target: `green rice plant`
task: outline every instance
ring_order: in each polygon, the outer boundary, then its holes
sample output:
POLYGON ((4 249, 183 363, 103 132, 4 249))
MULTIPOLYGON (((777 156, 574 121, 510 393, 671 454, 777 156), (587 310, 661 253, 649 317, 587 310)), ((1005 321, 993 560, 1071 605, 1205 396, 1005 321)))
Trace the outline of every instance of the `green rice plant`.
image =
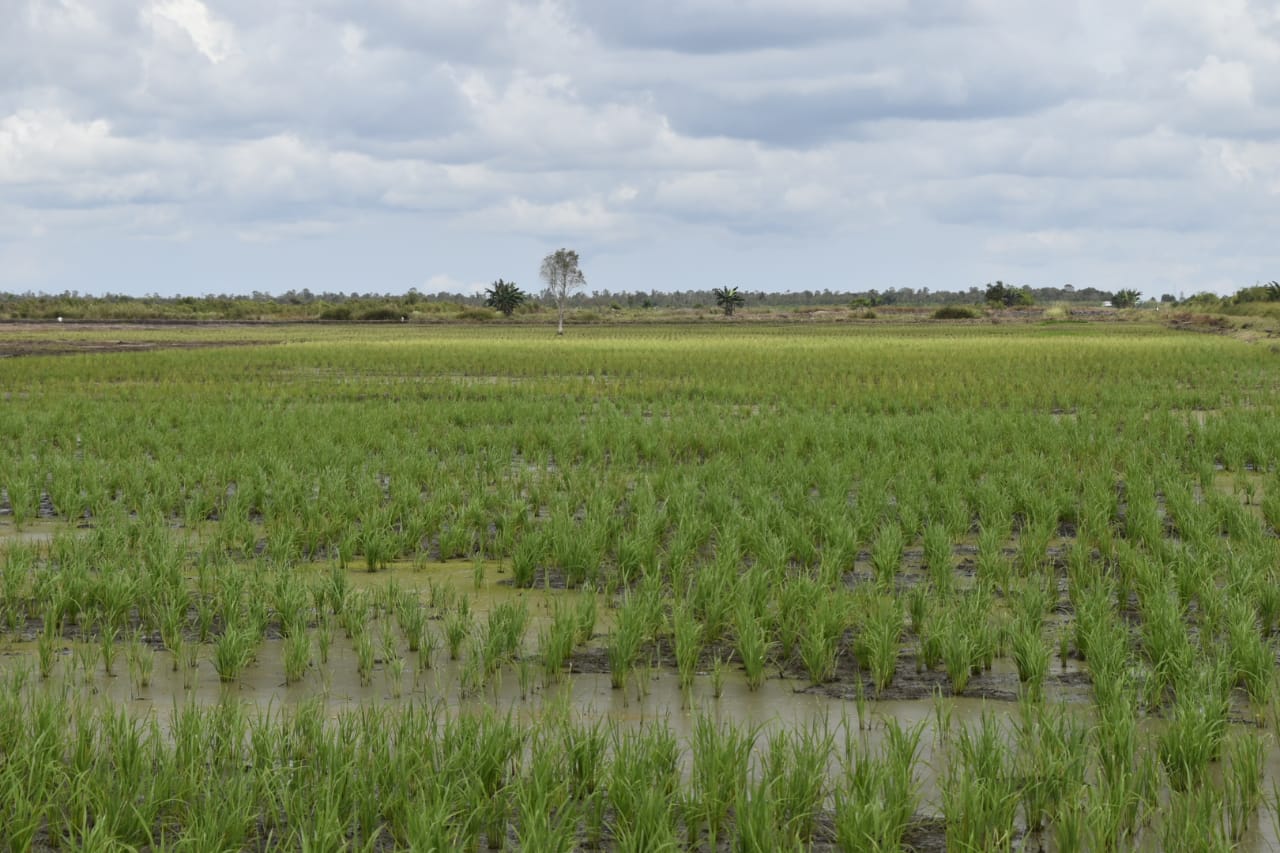
POLYGON ((999 519, 989 524, 984 521, 978 535, 978 551, 975 568, 978 579, 989 581, 999 588, 1008 590, 1012 575, 1012 564, 1003 552, 1010 535, 1009 522, 1005 519, 999 519))
POLYGON ((357 661, 357 671, 361 685, 367 686, 372 683, 373 671, 375 663, 375 652, 373 640, 370 630, 366 626, 355 634, 353 638, 357 661))
MULTIPOLYGON (((758 824, 754 829, 756 838, 771 837, 775 839, 774 849, 788 847, 800 849, 812 842, 818 818, 828 794, 828 771, 834 745, 835 732, 822 719, 791 731, 779 730, 769 737, 764 770, 750 804, 764 813, 756 816, 758 824)), ((739 838, 735 843, 740 847, 749 846, 742 830, 743 817, 740 798, 736 819, 739 825, 739 838)))
POLYGON ((886 588, 891 589, 897 573, 900 569, 905 545, 905 536, 901 525, 891 522, 880 525, 871 546, 871 560, 877 582, 886 588))
POLYGON ((1201 666, 1183 678, 1183 683, 1176 686, 1177 692, 1168 716, 1168 725, 1158 738, 1159 756, 1169 778, 1169 784, 1174 791, 1185 791, 1198 784, 1204 777, 1210 763, 1218 758, 1227 729, 1230 704, 1228 687, 1223 676, 1224 667, 1218 663, 1201 666))
POLYGON ((1187 637, 1184 615, 1179 606, 1176 595, 1172 590, 1153 590, 1142 598, 1143 619, 1141 630, 1145 652, 1152 669, 1147 688, 1148 701, 1155 705, 1162 702, 1166 691, 1182 681, 1193 665, 1196 654, 1187 637))
POLYGON ((1228 602, 1226 617, 1227 638, 1226 649, 1233 672, 1233 680, 1235 684, 1244 688, 1254 702, 1260 706, 1265 705, 1273 695, 1275 684, 1275 668, 1276 652, 1272 645, 1263 635, 1257 624, 1254 608, 1247 601, 1237 598, 1228 602))
POLYGON ((1164 811, 1165 817, 1161 824, 1161 840, 1163 849, 1191 851, 1195 853, 1226 853, 1236 848, 1234 844, 1227 836, 1222 825, 1222 796, 1213 786, 1203 786, 1192 789, 1175 791, 1170 795, 1168 807, 1164 811))
POLYGON ((1019 680, 1026 686, 1029 696, 1037 701, 1043 697, 1043 684, 1049 668, 1051 651, 1045 641, 1038 622, 1032 623, 1025 619, 1017 619, 1013 624, 1010 637, 1012 656, 1018 671, 1019 680))
POLYGON ((716 699, 722 698, 726 668, 724 660, 717 651, 712 657, 712 663, 711 674, 713 697, 716 699))
POLYGON ((529 618, 527 604, 522 600, 497 603, 489 613, 483 634, 482 655, 487 673, 492 675, 502 665, 514 660, 519 656, 529 618))
POLYGON ((1017 569, 1020 576, 1027 577, 1039 571, 1044 565, 1047 558, 1047 548, 1056 530, 1056 521, 1045 520, 1028 524, 1020 531, 1017 549, 1017 569))
POLYGON ((468 608, 460 606, 454 610, 449 612, 444 619, 444 629, 450 660, 458 660, 463 641, 470 635, 473 629, 473 620, 468 608))
POLYGON ((613 840, 619 853, 666 853, 680 849, 675 836, 673 803, 660 792, 645 787, 642 781, 625 779, 617 781, 611 791, 625 791, 630 805, 625 817, 619 817, 612 831, 613 840))
POLYGON ((668 726, 651 724, 640 728, 625 730, 615 726, 611 730, 612 761, 608 765, 605 787, 613 818, 612 835, 619 847, 636 851, 651 849, 676 850, 674 809, 679 783, 679 749, 674 735, 668 726))
POLYGON ((286 684, 292 684, 302 680, 311 662, 311 639, 305 629, 297 629, 286 635, 283 646, 284 665, 286 684))
POLYGON ((429 622, 424 621, 421 627, 421 633, 417 644, 419 666, 423 671, 433 668, 434 658, 440 646, 440 637, 431 627, 429 622))
POLYGON ((557 599, 555 603, 551 622, 539 630, 539 647, 543 663, 546 682, 550 683, 559 679, 562 669, 572 654, 577 633, 577 623, 575 611, 557 599))
POLYGON ((886 739, 880 755, 871 754, 865 740, 850 738, 848 742, 860 744, 860 752, 846 755, 841 783, 836 786, 833 822, 837 842, 843 850, 893 851, 902 849, 903 839, 913 820, 919 801, 919 788, 914 776, 919 756, 923 724, 905 730, 895 718, 887 720, 886 739))
POLYGON ((702 567, 697 575, 688 599, 703 625, 705 638, 708 643, 718 643, 732 623, 738 567, 738 556, 731 551, 717 552, 716 558, 702 567))
POLYGON ((550 744, 534 744, 528 772, 516 789, 515 801, 520 816, 516 833, 521 849, 544 850, 550 853, 566 853, 576 849, 577 814, 569 795, 569 789, 563 773, 563 757, 552 749, 542 748, 550 744))
POLYGON ((627 597, 620 610, 614 630, 610 632, 607 649, 612 689, 620 689, 624 688, 631 669, 637 659, 646 628, 646 615, 639 599, 627 597))
POLYGON ((848 617, 848 606, 845 598, 837 595, 823 597, 808 614, 807 623, 800 640, 800 655, 812 683, 820 684, 829 679, 834 673, 841 640, 847 625, 848 617))
POLYGON ((980 649, 978 641, 972 632, 975 626, 967 623, 962 617, 952 613, 945 619, 940 635, 940 645, 942 661, 950 679, 953 694, 960 695, 964 693, 976 664, 980 662, 980 649))
POLYGON ((327 665, 333 638, 333 620, 328 612, 322 612, 317 620, 317 624, 315 633, 318 661, 321 666, 327 665))
POLYGON ((683 689, 691 688, 697 669, 698 661, 703 647, 702 638, 702 626, 688 605, 682 602, 675 607, 672 616, 674 653, 676 658, 679 686, 683 689))
POLYGON ((737 792, 734 808, 734 834, 731 849, 742 852, 767 850, 804 849, 780 827, 782 821, 774 791, 776 780, 766 777, 747 784, 737 792))
POLYGON ((948 767, 947 783, 943 791, 943 804, 948 850, 976 851, 1009 850, 1012 846, 1019 793, 1015 770, 1009 757, 1004 734, 993 717, 984 713, 979 724, 960 727, 955 758, 948 767))
POLYGON ((215 670, 223 683, 236 680, 253 659, 257 639, 249 629, 236 625, 229 625, 215 643, 213 661, 215 670))
POLYGON ((608 743, 611 732, 605 721, 599 717, 589 722, 576 723, 566 720, 558 728, 560 743, 567 765, 567 778, 571 795, 580 800, 586 800, 600 791, 609 768, 609 756, 608 743))
POLYGON ((800 639, 800 655, 812 684, 819 685, 830 679, 834 673, 839 646, 830 637, 822 620, 817 618, 812 618, 800 639))
POLYGON ((1064 705, 1046 705, 1024 701, 1020 703, 1016 732, 1018 751, 1016 761, 1025 826, 1035 832, 1047 821, 1052 823, 1077 800, 1084 787, 1088 760, 1088 728, 1064 705))
POLYGON ((401 695, 403 688, 403 675, 406 663, 403 656, 398 655, 392 658, 385 660, 384 665, 385 676, 388 682, 391 696, 398 699, 401 695))
POLYGON ((132 636, 127 649, 127 658, 131 681, 135 691, 140 691, 150 686, 154 667, 155 654, 153 650, 143 642, 139 634, 135 632, 132 636))
POLYGON ((866 619, 859 641, 860 655, 866 662, 871 672, 873 682, 878 693, 891 684, 896 670, 904 619, 902 608, 898 601, 890 596, 879 595, 873 599, 865 615, 866 619))
POLYGON ((587 589, 579 594, 576 611, 577 617, 577 644, 582 644, 591 640, 594 634, 597 617, 597 604, 595 594, 587 589))
POLYGON ((923 560, 933 587, 942 595, 947 596, 954 590, 954 561, 951 535, 945 526, 934 523, 926 528, 923 538, 923 560))
POLYGON ((1223 772, 1223 796, 1229 837, 1232 842, 1239 842, 1254 823, 1263 799, 1263 781, 1266 750, 1262 737, 1255 733, 1242 733, 1229 739, 1226 748, 1226 762, 1223 772))
POLYGON ((736 793, 745 787, 750 756, 758 734, 757 730, 740 728, 728 723, 715 723, 708 716, 700 715, 695 718, 690 741, 691 759, 691 787, 686 804, 686 822, 690 835, 690 846, 696 846, 697 838, 705 828, 709 848, 714 850, 736 798, 736 793))
POLYGON ((511 553, 513 583, 520 588, 529 588, 533 585, 537 569, 545 557, 545 545, 544 540, 538 531, 527 531, 517 541, 511 553))
POLYGON ((45 616, 41 631, 37 638, 37 653, 40 675, 42 679, 47 679, 51 676, 61 640, 61 632, 53 612, 49 611, 45 616))
POLYGON ((763 625, 750 605, 744 602, 740 602, 735 615, 735 631, 737 639, 737 651, 745 672, 748 689, 754 691, 764 682, 764 670, 768 648, 763 625))
POLYGON ((98 630, 99 634, 99 642, 101 649, 101 655, 104 666, 104 672, 109 676, 115 676, 114 665, 118 651, 116 640, 120 631, 115 625, 100 622, 98 630))
POLYGON ((785 660, 791 659, 797 648, 803 629, 814 606, 823 595, 822 586, 807 575, 793 578, 780 578, 774 597, 776 604, 776 631, 780 645, 781 656, 785 660))

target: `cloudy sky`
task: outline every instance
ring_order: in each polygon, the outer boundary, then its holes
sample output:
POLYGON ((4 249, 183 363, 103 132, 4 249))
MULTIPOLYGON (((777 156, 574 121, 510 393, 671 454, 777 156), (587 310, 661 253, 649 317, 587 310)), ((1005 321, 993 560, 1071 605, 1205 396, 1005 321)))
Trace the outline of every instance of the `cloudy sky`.
POLYGON ((752 290, 966 288, 992 281, 1178 293, 1223 292, 1280 276, 1280 3, 1250 0, 562 0, 0 0, 0 290, 191 294, 299 289, 384 292, 472 290, 500 276, 536 290, 540 258, 562 245, 579 250, 590 290, 686 289, 729 284, 752 290))

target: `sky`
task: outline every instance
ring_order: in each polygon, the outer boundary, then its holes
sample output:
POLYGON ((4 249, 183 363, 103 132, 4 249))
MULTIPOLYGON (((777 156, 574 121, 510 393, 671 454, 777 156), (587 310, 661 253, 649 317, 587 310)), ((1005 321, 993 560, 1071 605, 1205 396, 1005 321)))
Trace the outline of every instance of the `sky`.
POLYGON ((561 246, 578 250, 588 290, 645 291, 737 286, 745 290, 967 289, 990 282, 1138 290, 1146 296, 1232 291, 1280 276, 1280 3, 1247 0, 470 0, 0 0, 0 291, 190 295, 298 290, 391 293, 477 292, 499 276, 536 292, 541 258, 561 246))

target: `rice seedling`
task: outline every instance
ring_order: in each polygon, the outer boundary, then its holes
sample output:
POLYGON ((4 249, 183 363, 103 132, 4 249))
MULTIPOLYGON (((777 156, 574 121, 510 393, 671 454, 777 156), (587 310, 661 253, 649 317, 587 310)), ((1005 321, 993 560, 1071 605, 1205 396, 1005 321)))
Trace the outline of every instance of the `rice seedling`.
POLYGON ((117 657, 118 649, 116 642, 119 631, 115 624, 105 624, 100 621, 98 630, 104 671, 108 676, 115 676, 114 664, 117 657))
POLYGON ((1263 799, 1264 764, 1266 751, 1262 737, 1254 733, 1238 734, 1227 741, 1226 764, 1223 770, 1223 798, 1229 840, 1238 843, 1254 824, 1263 799))
POLYGON ((319 664, 323 666, 328 664, 330 651, 333 639, 333 621, 328 612, 322 612, 318 618, 315 633, 317 655, 319 664))
POLYGON ((375 663, 375 650, 372 636, 369 628, 364 628, 356 633, 353 637, 357 661, 357 671, 361 685, 367 686, 372 683, 373 671, 375 663))
POLYGON ((713 697, 717 699, 722 698, 726 668, 724 660, 717 651, 713 656, 712 660, 711 677, 713 697))
POLYGON ((892 589, 895 577, 901 566, 905 542, 905 538, 902 527, 895 523, 885 523, 879 529, 871 545, 871 559, 877 582, 887 589, 892 589))
POLYGON ((904 619, 901 606, 896 599, 888 596, 877 596, 868 604, 861 636, 859 640, 860 656, 868 664, 877 693, 882 691, 891 684, 896 670, 904 619))
POLYGON ((935 523, 926 528, 923 538, 923 561, 934 589, 941 595, 950 595, 954 588, 954 561, 951 534, 945 526, 935 523))
POLYGON ((749 604, 740 603, 735 616, 735 631, 737 639, 737 651, 745 672, 748 689, 755 691, 764 682, 764 671, 768 646, 765 637, 764 627, 749 604))
POLYGON ((577 634, 576 643, 581 644, 590 641, 594 635, 597 618, 597 604, 595 594, 588 590, 584 590, 579 596, 576 609, 577 621, 577 634))
POLYGON ((889 851, 901 849, 904 837, 914 818, 919 801, 919 789, 914 770, 918 761, 923 724, 905 730, 894 718, 887 722, 885 743, 879 755, 872 754, 864 740, 849 738, 847 744, 860 743, 860 751, 845 755, 842 782, 836 786, 834 818, 836 840, 843 850, 889 851))
POLYGON ((470 635, 473 629, 473 621, 469 609, 460 605, 458 608, 446 614, 444 621, 444 629, 450 660, 458 660, 463 641, 470 635))
POLYGON ((1236 848, 1224 831, 1221 819, 1222 807, 1222 796, 1213 786, 1204 786, 1186 790, 1179 790, 1172 793, 1161 826, 1161 842, 1165 850, 1174 849, 1192 851, 1199 853, 1225 853, 1236 848))
POLYGON ((284 665, 286 684, 291 684, 301 681, 311 663, 311 637, 305 630, 300 629, 290 632, 285 638, 283 647, 284 665))
MULTIPOLYGON (((757 838, 774 838, 773 849, 785 847, 802 848, 812 842, 817 820, 828 793, 828 769, 834 745, 835 734, 823 719, 792 732, 779 731, 769 736, 764 770, 750 804, 759 807, 755 832, 757 838)), ((738 846, 751 846, 742 829, 743 819, 741 797, 736 817, 739 828, 738 846)))
POLYGON ((1174 791, 1186 791, 1199 783, 1205 776, 1209 763, 1217 759, 1226 734, 1229 709, 1229 692, 1225 689, 1222 665, 1210 664, 1188 674, 1177 688, 1177 693, 1168 715, 1168 725, 1158 738, 1160 760, 1168 775, 1170 785, 1174 791))
POLYGON ((131 637, 127 650, 127 657, 131 683, 137 693, 150 686, 153 672, 155 655, 153 650, 143 642, 139 634, 135 632, 131 637))
POLYGON ((692 754, 691 789, 685 808, 690 847, 697 846, 699 836, 705 829, 710 849, 716 849, 717 839, 723 830, 738 791, 745 787, 749 761, 758 733, 752 729, 741 729, 726 723, 719 724, 700 714, 694 721, 690 745, 692 754))
POLYGON ((950 763, 946 787, 942 791, 948 849, 979 851, 1011 849, 1014 835, 1014 824, 1020 793, 1003 735, 994 717, 984 713, 979 724, 960 727, 956 748, 958 761, 950 763))
POLYGON ((254 658, 256 639, 250 630, 239 626, 228 626, 215 643, 213 659, 214 666, 220 680, 224 682, 235 681, 254 658))
POLYGON ((610 633, 607 651, 612 688, 617 689, 624 688, 631 669, 637 658, 646 627, 646 615, 638 599, 628 599, 621 607, 614 630, 610 633))
POLYGON ((549 684, 559 679, 562 669, 572 653, 577 635, 577 620, 574 611, 557 600, 554 608, 552 621, 539 630, 539 648, 542 658, 545 682, 549 684))
POLYGON ((679 685, 683 690, 692 687, 702 647, 702 626, 687 605, 681 604, 676 606, 672 618, 674 652, 676 659, 679 685))
POLYGON ((1025 826, 1031 831, 1038 831, 1046 821, 1052 822, 1059 819, 1065 809, 1069 809, 1084 786, 1088 760, 1088 731, 1086 725, 1063 705, 1048 706, 1024 701, 1020 705, 1015 737, 1018 745, 1017 764, 1025 826))
POLYGON ((1019 619, 1013 624, 1011 632, 1011 653, 1018 671, 1019 680, 1025 685, 1029 696, 1037 700, 1043 697, 1043 682, 1048 673, 1050 662, 1050 650, 1042 635, 1038 621, 1033 624, 1024 619, 1019 619))

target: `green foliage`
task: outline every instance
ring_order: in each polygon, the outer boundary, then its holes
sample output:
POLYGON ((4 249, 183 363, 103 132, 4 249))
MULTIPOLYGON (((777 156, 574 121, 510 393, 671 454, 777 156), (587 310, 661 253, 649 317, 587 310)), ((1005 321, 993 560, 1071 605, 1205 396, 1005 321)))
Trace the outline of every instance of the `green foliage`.
POLYGON ((997 306, 1009 308, 1014 307, 1026 307, 1034 304, 1034 298, 1029 287, 1025 286, 1019 287, 1008 285, 1001 281, 997 281, 993 284, 988 284, 985 289, 984 298, 987 303, 997 306))
POLYGON ((716 304, 723 312, 726 317, 732 316, 736 310, 744 305, 746 300, 737 287, 712 287, 712 294, 716 304))
POLYGON ((507 282, 500 278, 492 283, 485 291, 485 305, 501 312, 504 316, 509 317, 525 302, 527 295, 513 282, 507 282))
POLYGON ((961 305, 945 305, 935 310, 931 315, 932 319, 939 320, 954 320, 975 319, 981 316, 978 312, 971 308, 961 305))
POLYGON ((1132 289, 1122 289, 1114 293, 1111 299, 1112 305, 1117 308, 1132 308, 1136 306, 1140 298, 1139 292, 1132 289))

